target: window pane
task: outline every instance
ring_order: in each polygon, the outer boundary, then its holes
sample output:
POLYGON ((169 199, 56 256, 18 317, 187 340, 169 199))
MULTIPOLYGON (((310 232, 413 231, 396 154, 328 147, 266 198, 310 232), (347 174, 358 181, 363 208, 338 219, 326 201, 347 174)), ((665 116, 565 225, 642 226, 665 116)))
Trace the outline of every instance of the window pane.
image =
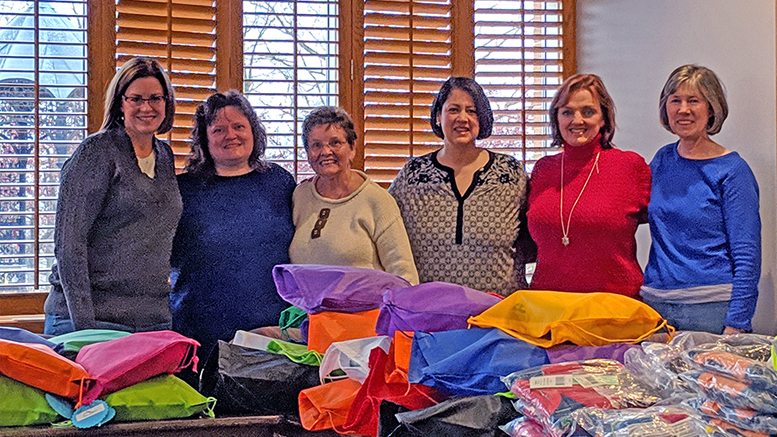
POLYGON ((244 21, 244 91, 266 128, 268 135, 267 159, 277 163, 288 170, 300 181, 313 173, 306 161, 301 143, 299 126, 307 113, 313 108, 324 105, 338 105, 338 49, 338 0, 311 0, 305 1, 275 0, 271 1, 243 1, 244 21))
POLYGON ((551 134, 547 112, 556 88, 562 83, 561 53, 562 39, 562 4, 561 0, 547 1, 475 0, 475 45, 476 79, 483 87, 490 100, 495 117, 492 137, 481 142, 482 146, 497 149, 525 162, 528 171, 541 156, 555 152, 550 148, 551 134))
POLYGON ((86 24, 87 0, 66 1, 0 1, 0 291, 25 291, 47 286, 46 278, 53 260, 53 229, 60 170, 63 163, 86 135, 86 57, 87 53, 86 24), (35 40, 39 41, 37 54, 34 45, 35 40))

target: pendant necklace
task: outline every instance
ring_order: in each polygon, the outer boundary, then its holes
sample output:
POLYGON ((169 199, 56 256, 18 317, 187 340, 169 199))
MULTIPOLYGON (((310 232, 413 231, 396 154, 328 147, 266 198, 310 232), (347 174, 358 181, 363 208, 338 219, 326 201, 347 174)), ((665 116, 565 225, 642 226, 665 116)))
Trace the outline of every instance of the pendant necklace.
POLYGON ((582 195, 588 184, 595 168, 599 174, 598 163, 600 152, 597 153, 594 162, 587 178, 571 209, 565 226, 563 215, 564 185, 564 159, 565 153, 562 152, 561 164, 560 191, 560 217, 562 232, 562 237, 561 241, 564 246, 569 246, 569 238, 568 236, 571 222, 572 214, 582 195))

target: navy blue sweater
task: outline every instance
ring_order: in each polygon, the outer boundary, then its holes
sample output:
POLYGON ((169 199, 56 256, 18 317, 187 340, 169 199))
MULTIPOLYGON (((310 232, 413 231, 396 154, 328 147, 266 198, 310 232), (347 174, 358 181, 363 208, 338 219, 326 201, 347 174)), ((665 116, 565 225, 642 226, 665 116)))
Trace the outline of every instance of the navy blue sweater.
POLYGON ((173 329, 202 343, 200 356, 206 356, 219 339, 230 340, 238 329, 247 330, 262 326, 277 325, 280 312, 288 306, 278 295, 271 274, 272 269, 276 264, 289 262, 288 249, 294 233, 291 202, 295 183, 289 172, 272 163, 268 169, 263 171, 256 170, 241 176, 230 177, 212 176, 199 178, 186 173, 177 176, 184 207, 174 241, 171 263, 178 275, 171 298, 173 329))

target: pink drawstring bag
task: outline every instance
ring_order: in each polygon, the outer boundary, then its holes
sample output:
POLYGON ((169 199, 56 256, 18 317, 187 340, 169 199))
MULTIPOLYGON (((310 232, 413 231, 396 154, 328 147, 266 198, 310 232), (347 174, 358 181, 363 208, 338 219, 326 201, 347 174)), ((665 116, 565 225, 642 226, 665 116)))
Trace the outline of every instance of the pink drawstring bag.
POLYGON ((172 331, 166 330, 135 333, 125 337, 105 342, 87 345, 80 350, 75 361, 83 367, 96 382, 84 392, 83 404, 87 405, 98 398, 162 374, 172 374, 192 365, 195 372, 198 360, 196 353, 199 342, 172 331))

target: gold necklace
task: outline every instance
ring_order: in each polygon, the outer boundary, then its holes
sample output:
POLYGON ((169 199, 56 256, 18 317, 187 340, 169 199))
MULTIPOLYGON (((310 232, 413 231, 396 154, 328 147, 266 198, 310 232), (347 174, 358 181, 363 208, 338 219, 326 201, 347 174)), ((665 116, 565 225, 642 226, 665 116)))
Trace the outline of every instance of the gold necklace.
POLYGON ((561 241, 564 246, 569 246, 569 238, 568 236, 571 222, 572 214, 589 182, 595 168, 599 173, 598 163, 600 152, 597 153, 594 163, 584 184, 571 209, 567 220, 566 227, 564 223, 563 212, 564 186, 564 159, 565 153, 562 151, 561 165, 560 188, 560 217, 562 232, 562 237, 561 241))

